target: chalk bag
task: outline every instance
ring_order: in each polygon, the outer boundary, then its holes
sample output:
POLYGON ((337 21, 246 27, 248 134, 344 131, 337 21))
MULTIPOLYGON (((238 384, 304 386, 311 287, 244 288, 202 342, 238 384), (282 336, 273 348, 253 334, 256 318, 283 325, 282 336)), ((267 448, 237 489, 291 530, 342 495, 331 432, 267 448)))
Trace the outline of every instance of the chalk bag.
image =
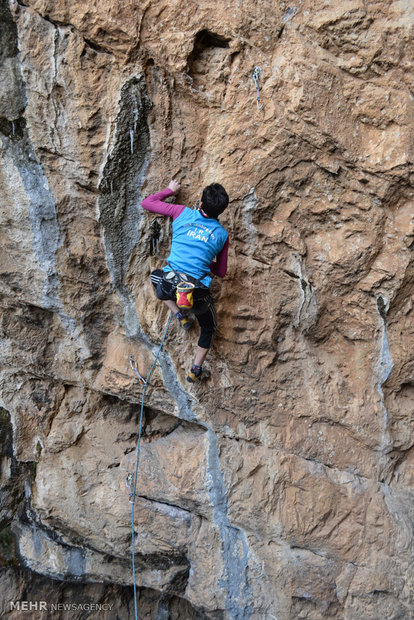
POLYGON ((194 284, 187 281, 182 281, 177 285, 176 294, 176 300, 177 306, 181 309, 191 309, 193 306, 193 292, 195 288, 194 284))

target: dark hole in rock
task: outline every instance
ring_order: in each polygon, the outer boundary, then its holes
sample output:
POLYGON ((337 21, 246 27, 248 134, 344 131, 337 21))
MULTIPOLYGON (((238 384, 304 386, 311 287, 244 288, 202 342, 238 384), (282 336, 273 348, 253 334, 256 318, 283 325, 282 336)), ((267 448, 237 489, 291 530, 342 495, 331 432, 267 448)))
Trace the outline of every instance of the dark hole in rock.
POLYGON ((220 35, 211 32, 207 30, 203 30, 196 34, 195 41, 193 52, 198 48, 200 50, 208 48, 215 47, 228 48, 230 40, 220 35))
POLYGON ((377 305, 380 316, 381 316, 385 321, 387 312, 386 311, 386 303, 383 297, 382 296, 378 296, 377 301, 377 305))
POLYGON ((159 223, 156 220, 152 223, 151 228, 150 251, 150 256, 156 255, 158 254, 160 234, 161 234, 161 227, 159 223))
POLYGON ((189 56, 187 66, 188 74, 192 77, 194 85, 202 90, 206 89, 210 89, 213 84, 219 82, 223 84, 229 72, 230 57, 229 44, 230 40, 222 36, 207 30, 201 30, 195 37, 193 50, 189 56))
POLYGON ((206 50, 210 50, 216 48, 226 49, 229 48, 229 40, 222 36, 211 32, 207 30, 203 30, 196 34, 193 50, 188 58, 188 65, 190 72, 191 72, 195 62, 201 57, 206 50))

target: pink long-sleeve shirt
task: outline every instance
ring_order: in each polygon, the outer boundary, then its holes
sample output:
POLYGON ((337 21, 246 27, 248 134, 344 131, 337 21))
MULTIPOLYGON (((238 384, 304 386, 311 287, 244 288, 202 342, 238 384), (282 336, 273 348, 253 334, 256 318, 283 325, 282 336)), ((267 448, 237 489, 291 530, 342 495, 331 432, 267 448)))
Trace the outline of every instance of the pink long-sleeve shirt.
MULTIPOLYGON (((141 201, 142 206, 145 210, 162 215, 169 216, 174 220, 179 217, 186 207, 184 205, 172 204, 163 201, 175 193, 172 190, 167 188, 150 196, 141 201)), ((227 272, 227 263, 228 255, 229 239, 228 237, 222 249, 217 256, 215 261, 210 264, 210 269, 213 274, 223 278, 227 272)))

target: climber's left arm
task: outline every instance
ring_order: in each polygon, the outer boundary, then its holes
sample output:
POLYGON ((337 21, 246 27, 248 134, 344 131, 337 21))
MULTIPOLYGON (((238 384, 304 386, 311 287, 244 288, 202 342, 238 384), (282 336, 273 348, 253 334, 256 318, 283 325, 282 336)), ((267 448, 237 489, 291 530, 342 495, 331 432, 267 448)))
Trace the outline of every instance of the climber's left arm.
POLYGON ((217 256, 215 261, 210 264, 210 271, 215 275, 222 278, 226 276, 227 270, 227 265, 229 242, 229 237, 228 237, 222 249, 217 256))

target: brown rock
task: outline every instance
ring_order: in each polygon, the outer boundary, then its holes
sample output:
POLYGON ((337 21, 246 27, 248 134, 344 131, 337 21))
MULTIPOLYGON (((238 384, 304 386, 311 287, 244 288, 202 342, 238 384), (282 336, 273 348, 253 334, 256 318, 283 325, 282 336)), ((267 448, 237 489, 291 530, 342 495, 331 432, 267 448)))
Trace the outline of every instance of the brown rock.
POLYGON ((61 580, 60 600, 125 596, 115 609, 120 618, 132 614, 132 515, 134 524, 136 579, 142 614, 155 618, 353 619, 412 618, 414 611, 412 567, 413 539, 413 316, 412 11, 405 2, 331 2, 199 4, 28 0, 24 2, 0 2, 0 193, 0 404, 8 421, 1 452, 0 517, 5 541, 14 532, 17 556, 29 571, 19 577, 8 554, 0 583, 11 598, 49 591, 48 578, 61 580), (169 313, 156 300, 148 275, 166 262, 171 237, 171 222, 140 210, 141 197, 166 186, 173 176, 182 180, 179 202, 194 205, 205 185, 215 180, 226 186, 232 201, 222 220, 231 237, 227 279, 213 284, 219 318, 218 334, 208 360, 214 378, 205 386, 190 386, 185 379, 194 351, 197 328, 185 335, 173 320, 148 385, 139 383, 128 362, 133 355, 140 375, 147 379, 166 328, 169 313), (135 504, 128 502, 134 489, 141 401, 145 389, 135 504), (263 108, 259 110, 252 72, 256 66, 263 108))

